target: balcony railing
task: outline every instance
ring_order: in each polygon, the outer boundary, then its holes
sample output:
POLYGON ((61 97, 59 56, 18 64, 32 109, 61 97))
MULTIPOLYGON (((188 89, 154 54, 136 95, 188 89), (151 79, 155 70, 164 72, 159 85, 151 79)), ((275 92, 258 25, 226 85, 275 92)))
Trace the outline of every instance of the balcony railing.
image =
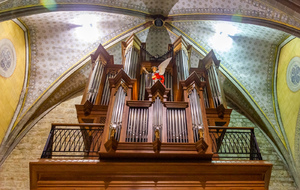
POLYGON ((81 124, 52 124, 51 130, 42 154, 41 158, 64 157, 99 157, 98 152, 99 152, 102 139, 101 139, 104 127, 104 124, 92 124, 85 123, 81 124))
MULTIPOLYGON (((41 158, 66 157, 80 157, 84 158, 91 157, 99 157, 98 151, 99 152, 102 139, 102 135, 104 127, 104 124, 94 124, 83 123, 79 124, 53 124, 41 158)), ((209 133, 212 143, 212 150, 214 154, 214 158, 227 159, 237 159, 258 160, 262 160, 258 145, 254 133, 254 128, 236 127, 215 127, 209 126, 209 133)))
POLYGON ((236 159, 263 160, 256 140, 254 132, 254 128, 238 127, 209 127, 209 132, 212 142, 212 150, 214 154, 214 157, 221 158, 236 159))

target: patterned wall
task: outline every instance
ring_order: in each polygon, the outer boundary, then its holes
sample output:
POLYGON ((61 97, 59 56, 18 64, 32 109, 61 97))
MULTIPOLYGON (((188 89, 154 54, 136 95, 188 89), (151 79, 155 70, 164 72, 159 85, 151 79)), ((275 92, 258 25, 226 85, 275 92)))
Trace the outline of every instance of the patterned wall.
MULTIPOLYGON (((116 0, 109 1, 105 0, 86 0, 83 4, 94 5, 102 5, 107 6, 120 7, 131 10, 153 14, 171 15, 193 13, 202 13, 242 15, 246 16, 266 18, 271 20, 283 22, 293 26, 300 27, 300 14, 277 3, 269 2, 258 0, 205 0, 201 1, 191 0, 169 0, 165 1, 155 0, 130 0, 126 1, 116 0)), ((41 2, 38 0, 29 0, 25 1, 21 0, 15 0, 13 1, 9 1, 2 3, 0 8, 4 13, 6 9, 7 10, 18 7, 27 7, 41 5, 41 2)), ((66 3, 73 4, 79 4, 83 2, 76 0, 56 0, 55 2, 58 4, 62 4, 66 3)), ((241 18, 237 17, 238 21, 241 18)))
MULTIPOLYGON (((28 93, 22 115, 34 102, 58 77, 84 57, 89 55, 92 51, 96 49, 100 43, 103 43, 129 29, 144 22, 144 19, 121 15, 96 12, 91 13, 87 12, 61 12, 57 13, 47 13, 23 17, 20 19, 29 27, 31 36, 32 57, 31 66, 31 77, 30 77, 28 93), (77 31, 81 26, 76 23, 78 18, 79 18, 83 15, 87 15, 87 17, 98 19, 94 24, 97 32, 93 39, 85 41, 82 36, 78 36, 77 31)), ((88 36, 91 34, 85 34, 88 36)))

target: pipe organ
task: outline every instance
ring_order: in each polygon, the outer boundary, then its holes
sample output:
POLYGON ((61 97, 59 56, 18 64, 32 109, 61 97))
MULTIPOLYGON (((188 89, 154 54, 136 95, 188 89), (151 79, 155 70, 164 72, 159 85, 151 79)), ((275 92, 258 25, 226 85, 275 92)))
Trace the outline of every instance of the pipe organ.
POLYGON ((191 68, 190 64, 192 47, 180 37, 160 56, 153 56, 147 50, 145 43, 141 43, 139 39, 133 34, 122 45, 122 65, 115 65, 112 56, 100 45, 95 53, 91 55, 92 69, 83 95, 81 104, 76 106, 79 124, 53 124, 40 161, 30 163, 31 183, 31 189, 68 189, 72 188, 89 189, 218 189, 267 189, 270 177, 272 165, 262 160, 254 135, 254 128, 236 127, 228 127, 231 109, 227 109, 219 77, 219 70, 220 62, 212 51, 199 60, 198 68, 191 68), (78 156, 83 155, 84 160, 62 160, 45 161, 43 160, 65 155, 78 156), (249 160, 236 162, 223 160, 218 163, 218 159, 227 158, 228 155, 249 156, 249 160))
POLYGON ((133 33, 122 45, 122 65, 114 65, 112 58, 101 45, 92 57, 93 67, 81 105, 77 105, 77 110, 79 122, 97 122, 97 119, 88 119, 92 116, 101 114, 105 119, 105 125, 100 152, 100 159, 108 159, 112 157, 127 157, 131 155, 136 158, 148 156, 153 157, 172 157, 176 155, 180 157, 192 157, 208 159, 212 157, 211 141, 208 134, 208 125, 228 126, 231 109, 227 109, 220 85, 218 68, 220 63, 212 51, 199 62, 198 68, 190 68, 190 47, 181 36, 172 44, 168 48, 162 56, 153 56, 146 49, 146 44, 141 42, 133 33), (151 70, 167 58, 172 58, 166 67, 163 75, 165 80, 163 84, 160 80, 152 80, 153 74, 151 70))

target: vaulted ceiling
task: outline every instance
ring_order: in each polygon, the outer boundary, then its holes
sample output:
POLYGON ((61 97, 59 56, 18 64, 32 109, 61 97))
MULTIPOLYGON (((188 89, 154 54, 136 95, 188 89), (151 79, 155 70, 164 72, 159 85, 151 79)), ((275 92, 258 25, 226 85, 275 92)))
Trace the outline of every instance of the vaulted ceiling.
POLYGON ((0 158, 2 163, 13 148, 34 124, 53 107, 71 95, 83 89, 90 71, 90 61, 89 56, 97 47, 101 43, 114 57, 115 64, 121 64, 121 42, 134 32, 141 41, 147 43, 147 50, 153 55, 165 53, 169 44, 181 36, 195 48, 190 59, 193 67, 197 67, 201 54, 205 54, 213 49, 221 63, 220 69, 225 93, 232 106, 241 111, 262 129, 272 141, 286 160, 295 176, 298 172, 293 170, 294 161, 284 129, 280 121, 280 116, 277 112, 277 102, 274 81, 276 66, 276 59, 279 52, 279 47, 285 40, 300 37, 300 5, 298 1, 272 0, 170 0, 166 1, 152 0, 55 0, 42 1, 36 0, 1 0, 0 5, 0 21, 4 22, 12 19, 22 27, 29 40, 28 54, 29 58, 27 76, 24 80, 25 85, 20 100, 9 126, 0 126, 6 129, 5 136, 2 140, 0 158), (158 17, 164 20, 164 27, 157 27, 153 25, 153 20, 158 17), (225 32, 230 41, 221 41, 219 37, 216 44, 216 35, 220 35, 225 32), (225 44, 225 49, 219 46, 225 44))

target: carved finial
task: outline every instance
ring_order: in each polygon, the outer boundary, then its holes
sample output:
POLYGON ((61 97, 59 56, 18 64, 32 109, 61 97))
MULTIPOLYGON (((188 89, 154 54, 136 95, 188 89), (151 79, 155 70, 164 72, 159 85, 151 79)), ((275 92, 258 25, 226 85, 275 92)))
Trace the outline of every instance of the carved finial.
POLYGON ((116 128, 112 128, 111 130, 110 139, 114 138, 116 130, 116 128))
POLYGON ((196 148, 199 154, 204 154, 206 151, 208 147, 208 146, 204 139, 203 128, 202 126, 199 126, 198 129, 199 140, 195 143, 196 148))
POLYGON ((202 138, 203 138, 203 130, 198 129, 200 130, 198 130, 199 135, 199 139, 202 138))
POLYGON ((108 152, 112 153, 116 151, 118 146, 118 142, 115 138, 116 129, 117 125, 115 124, 111 124, 110 131, 110 135, 109 139, 104 145, 107 151, 108 152))
POLYGON ((155 139, 158 140, 160 139, 160 134, 159 129, 156 128, 155 133, 155 139))
POLYGON ((156 128, 155 131, 155 141, 151 144, 153 144, 153 148, 154 152, 158 154, 160 152, 161 148, 160 133, 159 128, 156 128))

